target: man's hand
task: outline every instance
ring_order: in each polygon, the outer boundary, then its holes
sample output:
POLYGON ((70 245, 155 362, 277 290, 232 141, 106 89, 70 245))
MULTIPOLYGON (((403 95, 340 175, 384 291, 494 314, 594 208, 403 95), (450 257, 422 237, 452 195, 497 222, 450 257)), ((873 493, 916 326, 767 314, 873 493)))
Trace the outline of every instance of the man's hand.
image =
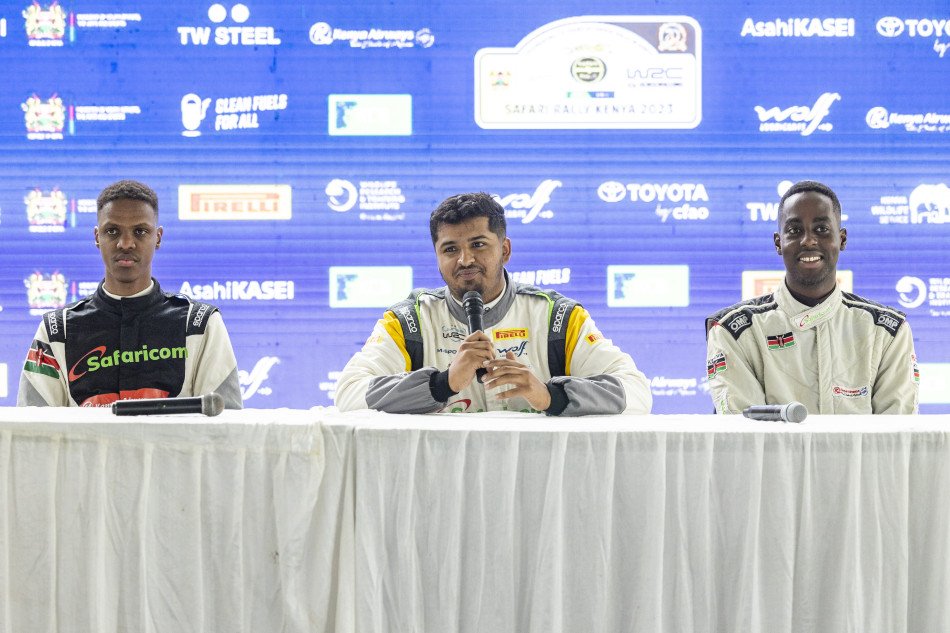
POLYGON ((449 387, 457 393, 469 385, 476 376, 476 370, 484 367, 483 362, 494 360, 496 353, 494 345, 489 337, 483 331, 476 331, 463 340, 453 361, 448 370, 449 387))
POLYGON ((535 410, 544 411, 551 405, 551 396, 545 384, 540 381, 527 366, 515 360, 515 355, 509 351, 504 359, 494 359, 484 366, 489 371, 483 380, 486 389, 493 389, 505 385, 513 385, 513 387, 496 395, 496 399, 505 399, 522 396, 535 410))

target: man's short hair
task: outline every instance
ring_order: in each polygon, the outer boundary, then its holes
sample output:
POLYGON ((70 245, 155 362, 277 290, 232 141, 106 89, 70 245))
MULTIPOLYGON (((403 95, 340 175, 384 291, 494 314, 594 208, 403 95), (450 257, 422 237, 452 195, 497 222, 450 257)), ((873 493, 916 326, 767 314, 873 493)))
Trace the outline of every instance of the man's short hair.
POLYGON ((477 217, 487 217, 489 230, 497 235, 502 241, 506 236, 506 227, 505 210, 497 201, 488 194, 483 192, 465 193, 452 196, 443 201, 432 213, 430 217, 430 231, 433 244, 437 241, 439 227, 444 224, 456 225, 477 217))
POLYGON ((835 193, 827 186, 817 181, 805 180, 794 184, 789 188, 781 198, 778 210, 778 216, 780 223, 783 214, 786 201, 788 198, 796 194, 806 192, 816 192, 826 196, 831 200, 834 212, 840 224, 841 218, 841 205, 835 193))
POLYGON ((136 200, 148 203, 154 210, 157 218, 158 212, 158 198, 155 192, 148 186, 140 182, 133 180, 121 180, 110 185, 103 190, 98 197, 97 202, 97 217, 100 213, 105 205, 116 200, 136 200))

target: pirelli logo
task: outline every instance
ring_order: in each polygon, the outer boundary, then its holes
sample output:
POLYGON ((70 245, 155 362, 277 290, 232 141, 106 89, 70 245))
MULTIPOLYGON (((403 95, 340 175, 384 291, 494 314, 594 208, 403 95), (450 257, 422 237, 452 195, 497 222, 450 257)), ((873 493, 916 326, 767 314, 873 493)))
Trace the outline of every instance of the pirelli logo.
POLYGON ((528 339, 528 330, 525 328, 509 328, 511 329, 493 330, 493 337, 495 341, 518 339, 528 339))
POLYGON ((598 332, 590 334, 586 337, 587 343, 593 345, 597 341, 601 340, 604 338, 602 334, 598 332))
POLYGON ((269 220, 290 220, 292 214, 291 187, 287 185, 179 185, 179 220, 234 220, 238 221, 269 220))

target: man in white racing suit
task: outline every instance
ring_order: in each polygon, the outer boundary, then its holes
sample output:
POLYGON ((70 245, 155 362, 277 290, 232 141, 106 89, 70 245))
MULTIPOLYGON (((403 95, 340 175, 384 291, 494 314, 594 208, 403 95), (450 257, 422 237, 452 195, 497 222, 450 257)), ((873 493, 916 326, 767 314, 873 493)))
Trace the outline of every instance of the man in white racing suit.
POLYGON ((725 308, 707 319, 707 373, 714 405, 718 413, 735 414, 750 406, 800 401, 811 414, 883 413, 904 414, 917 413, 919 375, 911 330, 902 312, 842 291, 837 283, 837 254, 847 245, 847 231, 841 227, 841 206, 832 189, 813 181, 802 181, 792 186, 781 198, 778 215, 779 231, 773 238, 777 253, 783 257, 786 270, 785 282, 774 292, 725 308))
POLYGON ((362 349, 346 365, 336 387, 335 404, 342 410, 370 408, 393 413, 447 413, 509 410, 571 416, 595 414, 648 414, 653 403, 648 381, 629 356, 603 337, 586 311, 579 304, 558 294, 511 281, 504 268, 511 255, 503 208, 486 193, 472 193, 449 197, 430 216, 430 232, 438 259, 440 272, 447 285, 439 290, 415 290, 408 299, 392 307, 378 323, 362 349), (484 298, 483 330, 469 333, 461 298, 474 289, 484 298), (484 379, 476 379, 478 369, 485 369, 484 379))

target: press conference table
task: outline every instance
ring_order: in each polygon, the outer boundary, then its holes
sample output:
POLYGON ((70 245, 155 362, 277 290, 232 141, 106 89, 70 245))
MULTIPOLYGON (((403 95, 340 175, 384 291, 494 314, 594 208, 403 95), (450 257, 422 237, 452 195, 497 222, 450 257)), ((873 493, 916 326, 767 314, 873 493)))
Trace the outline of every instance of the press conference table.
POLYGON ((523 415, 398 416, 319 409, 227 411, 218 417, 115 418, 105 411, 66 409, 0 409, 0 631, 361 631, 605 631, 950 631, 950 416, 890 417, 811 417, 799 425, 688 415, 562 420, 523 415))

